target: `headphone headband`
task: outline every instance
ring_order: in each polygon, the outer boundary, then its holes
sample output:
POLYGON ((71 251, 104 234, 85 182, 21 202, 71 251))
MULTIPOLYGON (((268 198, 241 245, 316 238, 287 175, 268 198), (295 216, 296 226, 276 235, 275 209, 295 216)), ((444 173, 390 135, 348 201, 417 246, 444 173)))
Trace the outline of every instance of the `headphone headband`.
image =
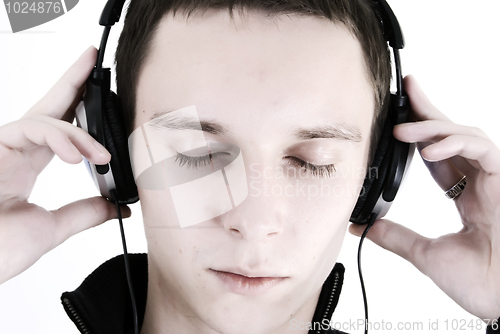
POLYGON ((125 0, 108 0, 101 14, 99 22, 100 26, 112 26, 119 21, 124 4, 125 0))
MULTIPOLYGON (((409 116, 409 101, 403 90, 399 50, 404 47, 404 38, 398 20, 386 0, 376 0, 372 3, 376 6, 375 14, 380 21, 384 37, 393 50, 396 74, 397 94, 391 94, 391 98, 387 120, 376 150, 374 163, 369 170, 377 169, 376 176, 367 174, 363 186, 363 190, 359 197, 350 219, 353 223, 366 224, 369 217, 373 213, 380 217, 386 213, 395 197, 412 157, 414 149, 409 144, 400 142, 393 137, 392 130, 395 125, 407 121, 409 116)), ((120 18, 125 0, 108 0, 101 14, 99 24, 105 27, 102 37, 96 66, 87 81, 87 92, 84 98, 85 111, 80 113, 80 118, 88 118, 83 124, 88 125, 91 135, 108 148, 118 146, 120 151, 113 154, 110 164, 99 166, 89 164, 95 182, 98 186, 103 196, 111 199, 110 194, 112 189, 117 188, 119 203, 132 203, 138 200, 137 191, 131 170, 125 134, 125 129, 117 131, 120 126, 113 126, 109 128, 107 124, 109 116, 116 120, 110 124, 122 124, 118 101, 116 97, 108 98, 110 94, 110 68, 101 68, 105 49, 110 29, 120 18), (105 99, 118 102, 116 107, 113 102, 107 103, 114 108, 106 107, 105 99), (119 133, 117 140, 113 133, 119 133)))
POLYGON ((385 0, 376 0, 380 11, 381 20, 383 29, 383 33, 390 46, 394 49, 403 49, 405 45, 404 37, 399 23, 394 13, 391 8, 385 0))

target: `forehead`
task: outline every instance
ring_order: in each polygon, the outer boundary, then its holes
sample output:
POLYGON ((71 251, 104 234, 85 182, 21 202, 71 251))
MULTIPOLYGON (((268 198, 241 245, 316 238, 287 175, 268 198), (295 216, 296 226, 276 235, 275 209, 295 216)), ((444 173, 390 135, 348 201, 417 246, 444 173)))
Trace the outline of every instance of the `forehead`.
POLYGON ((230 123, 231 119, 241 121, 245 115, 264 117, 272 123, 278 120, 283 124, 296 122, 297 118, 321 120, 335 114, 335 122, 356 123, 361 118, 367 119, 361 126, 364 132, 368 131, 374 108, 374 97, 359 43, 343 24, 336 24, 326 19, 309 16, 282 15, 272 18, 249 12, 242 16, 236 11, 232 20, 227 11, 210 10, 200 15, 196 14, 187 19, 178 13, 174 18, 170 13, 162 19, 154 36, 148 56, 138 80, 136 106, 137 115, 136 123, 145 122, 153 113, 195 105, 201 116, 217 117, 223 115, 230 123))

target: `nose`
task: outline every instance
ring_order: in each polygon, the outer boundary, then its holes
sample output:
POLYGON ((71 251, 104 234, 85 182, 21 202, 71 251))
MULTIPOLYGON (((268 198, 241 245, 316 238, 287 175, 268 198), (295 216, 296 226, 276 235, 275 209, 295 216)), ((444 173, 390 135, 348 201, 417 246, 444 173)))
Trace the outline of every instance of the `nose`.
POLYGON ((236 236, 251 242, 256 242, 275 237, 281 234, 284 228, 285 208, 284 199, 280 196, 274 196, 271 194, 266 194, 262 192, 258 193, 249 191, 247 198, 238 206, 225 214, 222 222, 224 229, 236 236))

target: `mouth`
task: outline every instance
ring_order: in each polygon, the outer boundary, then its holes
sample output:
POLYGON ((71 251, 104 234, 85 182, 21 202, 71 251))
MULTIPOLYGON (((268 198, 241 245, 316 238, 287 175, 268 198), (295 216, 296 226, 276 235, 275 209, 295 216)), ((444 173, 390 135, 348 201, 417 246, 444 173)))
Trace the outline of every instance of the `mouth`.
POLYGON ((242 295, 258 295, 263 294, 290 277, 269 277, 271 276, 257 277, 247 276, 235 273, 234 272, 220 271, 210 268, 209 272, 213 273, 228 289, 234 293, 242 295))

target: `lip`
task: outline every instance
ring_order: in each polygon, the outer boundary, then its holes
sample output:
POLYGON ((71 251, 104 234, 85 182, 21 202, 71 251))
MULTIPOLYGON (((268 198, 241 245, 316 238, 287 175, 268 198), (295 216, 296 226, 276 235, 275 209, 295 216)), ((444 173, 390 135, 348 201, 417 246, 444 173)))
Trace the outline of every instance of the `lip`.
POLYGON ((256 276, 248 276, 237 273, 225 271, 219 271, 211 268, 208 270, 217 276, 228 289, 234 293, 242 295, 259 295, 265 293, 289 277, 256 276))

